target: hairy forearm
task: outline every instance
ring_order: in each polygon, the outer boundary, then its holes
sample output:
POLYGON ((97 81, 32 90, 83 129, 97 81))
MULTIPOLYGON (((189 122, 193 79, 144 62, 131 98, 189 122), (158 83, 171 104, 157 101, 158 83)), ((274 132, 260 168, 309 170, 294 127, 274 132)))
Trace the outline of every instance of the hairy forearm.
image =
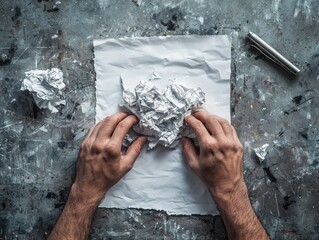
POLYGON ((229 239, 243 240, 254 239, 265 240, 269 238, 266 232, 253 210, 250 203, 246 186, 243 182, 236 190, 229 194, 222 196, 215 197, 215 201, 223 219, 225 224, 229 239))
POLYGON ((86 197, 84 193, 79 193, 78 189, 73 185, 67 202, 55 226, 48 239, 53 240, 59 239, 60 240, 66 240, 70 239, 74 240, 87 239, 89 233, 90 227, 94 214, 98 206, 99 198, 95 199, 90 199, 86 197))

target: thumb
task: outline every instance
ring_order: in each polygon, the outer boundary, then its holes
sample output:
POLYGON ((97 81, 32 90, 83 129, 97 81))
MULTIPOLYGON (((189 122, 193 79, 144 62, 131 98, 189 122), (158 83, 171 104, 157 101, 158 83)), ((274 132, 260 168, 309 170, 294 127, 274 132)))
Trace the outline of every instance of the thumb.
POLYGON ((182 138, 183 151, 190 167, 196 172, 199 170, 199 157, 197 153, 194 145, 190 139, 185 137, 182 138))
POLYGON ((134 140, 129 147, 126 152, 126 154, 124 158, 124 161, 126 161, 126 164, 130 166, 134 166, 133 165, 135 161, 139 155, 141 151, 142 147, 143 147, 147 140, 147 137, 143 136, 141 136, 134 140))

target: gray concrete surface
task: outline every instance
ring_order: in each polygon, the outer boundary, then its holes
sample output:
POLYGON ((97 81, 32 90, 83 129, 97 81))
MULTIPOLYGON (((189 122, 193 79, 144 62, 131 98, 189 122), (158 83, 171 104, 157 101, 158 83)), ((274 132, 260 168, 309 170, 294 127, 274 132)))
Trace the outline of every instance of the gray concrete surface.
MULTIPOLYGON (((141 1, 140 5, 130 0, 67 0, 62 0, 54 9, 55 1, 47 0, 1 0, 0 9, 0 182, 0 239, 46 239, 63 207, 75 174, 75 162, 80 144, 88 128, 93 124, 95 97, 92 39, 109 37, 173 35, 180 34, 230 34, 233 40, 232 59, 232 120, 245 147, 245 175, 253 207, 272 239, 319 239, 319 178, 318 170, 319 162, 318 97, 319 63, 319 2, 314 0, 227 1, 207 0, 189 0, 171 1, 167 0, 141 1), (63 70, 67 87, 65 92, 66 106, 61 106, 57 114, 38 109, 30 95, 19 90, 25 71, 57 67, 63 70), (245 36, 249 30, 257 33, 303 70, 295 79, 253 50, 245 40, 245 36), (266 160, 260 163, 253 153, 253 149, 266 143, 270 144, 266 160), (39 130, 44 126, 47 132, 39 130)), ((207 216, 169 216, 163 212, 136 210, 99 209, 96 214, 91 233, 90 239, 227 239, 220 217, 207 216)))

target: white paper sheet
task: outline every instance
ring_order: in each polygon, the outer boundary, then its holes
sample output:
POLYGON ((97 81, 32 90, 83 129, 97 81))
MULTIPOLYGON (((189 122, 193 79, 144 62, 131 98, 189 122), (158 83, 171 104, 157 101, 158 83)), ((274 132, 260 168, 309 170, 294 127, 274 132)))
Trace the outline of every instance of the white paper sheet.
MULTIPOLYGON (((94 41, 96 79, 96 122, 102 120, 105 116, 113 114, 120 110, 119 105, 122 95, 121 76, 126 87, 134 88, 140 81, 149 79, 154 73, 158 73, 162 79, 153 80, 159 88, 165 88, 168 80, 174 78, 179 82, 187 87, 192 88, 200 87, 206 94, 206 102, 203 106, 211 113, 216 114, 230 120, 230 76, 231 44, 228 36, 185 36, 138 38, 107 39, 94 41)), ((130 172, 108 192, 100 207, 125 208, 138 208, 163 210, 170 214, 219 214, 206 187, 187 165, 182 152, 181 146, 174 150, 158 147, 150 151, 144 149, 130 172)))

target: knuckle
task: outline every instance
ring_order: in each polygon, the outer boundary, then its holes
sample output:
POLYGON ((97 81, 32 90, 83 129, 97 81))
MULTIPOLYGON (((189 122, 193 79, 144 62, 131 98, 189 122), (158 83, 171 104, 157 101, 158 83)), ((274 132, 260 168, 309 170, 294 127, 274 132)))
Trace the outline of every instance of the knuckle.
POLYGON ((207 140, 203 142, 203 148, 206 150, 214 150, 216 147, 216 143, 208 140, 207 140))
POLYGON ((222 141, 220 145, 221 149, 223 149, 225 151, 233 150, 235 145, 231 142, 227 141, 223 141, 223 143, 222 141))
POLYGON ((225 119, 221 118, 220 120, 219 118, 219 122, 222 124, 226 125, 230 125, 228 121, 225 119))
POLYGON ((215 115, 210 115, 209 114, 208 119, 211 120, 217 121, 217 116, 215 115))
POLYGON ((125 120, 121 122, 118 124, 118 127, 122 129, 126 129, 130 127, 130 125, 127 120, 125 120))
POLYGON ((221 117, 214 115, 212 115, 211 118, 212 119, 216 122, 217 122, 222 125, 230 125, 229 121, 221 117))
POLYGON ((216 117, 214 115, 210 115, 208 118, 208 120, 213 121, 217 121, 216 117))
POLYGON ((202 123, 198 120, 195 120, 194 123, 194 128, 196 129, 200 129, 202 127, 202 123))
POLYGON ((119 154, 118 149, 116 144, 112 142, 110 142, 110 143, 106 145, 104 149, 109 156, 113 157, 118 155, 119 154))
POLYGON ((237 145, 236 143, 234 147, 235 151, 242 152, 243 152, 243 147, 241 143, 237 143, 237 145))
POLYGON ((197 122, 197 120, 194 124, 194 128, 195 130, 199 130, 201 127, 201 126, 200 122, 197 122))
POLYGON ((105 123, 109 123, 113 121, 114 120, 114 116, 107 116, 104 120, 105 123))
POLYGON ((98 142, 94 142, 91 149, 92 149, 92 151, 97 153, 102 152, 104 147, 103 144, 102 144, 98 142))
POLYGON ((87 150, 88 146, 87 148, 87 143, 85 141, 81 143, 80 148, 82 150, 87 150))
POLYGON ((220 142, 220 146, 223 148, 228 149, 232 148, 233 144, 230 142, 226 140, 224 140, 220 142))
POLYGON ((210 116, 207 121, 207 123, 211 125, 212 126, 216 126, 217 123, 218 125, 218 121, 215 117, 211 116, 210 116))
POLYGON ((188 161, 188 163, 190 167, 190 168, 194 170, 195 169, 197 169, 197 163, 196 165, 195 161, 188 161))
POLYGON ((139 145, 138 147, 136 147, 132 149, 135 155, 139 155, 141 151, 140 147, 141 148, 139 145))
POLYGON ((243 147, 242 147, 241 143, 237 143, 232 141, 224 141, 220 143, 220 148, 224 150, 225 151, 231 151, 238 152, 243 151, 243 147))

